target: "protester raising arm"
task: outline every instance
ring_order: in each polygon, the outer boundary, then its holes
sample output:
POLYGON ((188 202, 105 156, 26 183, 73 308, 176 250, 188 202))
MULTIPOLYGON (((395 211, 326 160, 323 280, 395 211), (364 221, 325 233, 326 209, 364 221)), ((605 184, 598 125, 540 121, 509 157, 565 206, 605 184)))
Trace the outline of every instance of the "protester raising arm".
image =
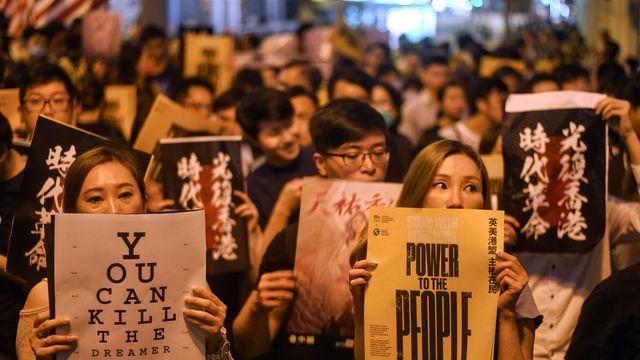
POLYGON ((599 101, 595 106, 595 110, 596 114, 601 115, 613 130, 620 135, 629 153, 630 161, 632 165, 640 166, 640 141, 633 128, 630 116, 631 104, 627 101, 609 97, 599 101))

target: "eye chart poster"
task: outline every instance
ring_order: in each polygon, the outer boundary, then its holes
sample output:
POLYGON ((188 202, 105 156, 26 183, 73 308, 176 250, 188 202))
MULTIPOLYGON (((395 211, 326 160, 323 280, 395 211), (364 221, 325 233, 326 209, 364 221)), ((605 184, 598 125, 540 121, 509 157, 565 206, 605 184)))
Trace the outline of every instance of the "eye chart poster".
POLYGON ((55 214, 52 229, 50 260, 53 265, 49 272, 50 307, 52 316, 70 318, 70 326, 59 333, 71 333, 78 336, 77 348, 57 355, 58 359, 80 359, 125 357, 133 359, 205 359, 204 333, 198 328, 187 323, 181 313, 185 306, 184 298, 194 286, 206 287, 205 276, 204 211, 127 215, 117 214, 55 214))

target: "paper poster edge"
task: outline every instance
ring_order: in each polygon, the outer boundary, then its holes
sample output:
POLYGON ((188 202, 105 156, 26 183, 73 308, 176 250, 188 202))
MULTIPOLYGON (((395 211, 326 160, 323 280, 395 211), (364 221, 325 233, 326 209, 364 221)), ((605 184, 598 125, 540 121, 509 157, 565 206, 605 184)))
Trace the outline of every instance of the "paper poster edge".
POLYGON ((505 112, 510 113, 515 113, 533 111, 551 110, 578 109, 584 108, 589 109, 593 109, 596 103, 600 100, 606 97, 606 95, 593 92, 569 91, 550 91, 552 92, 519 94, 513 94, 509 96, 505 105, 505 112))
POLYGON ((210 136, 201 136, 187 137, 167 138, 163 138, 159 140, 160 144, 175 144, 186 143, 207 142, 212 141, 210 142, 233 141, 242 141, 242 136, 225 135, 219 136, 212 135, 210 136))

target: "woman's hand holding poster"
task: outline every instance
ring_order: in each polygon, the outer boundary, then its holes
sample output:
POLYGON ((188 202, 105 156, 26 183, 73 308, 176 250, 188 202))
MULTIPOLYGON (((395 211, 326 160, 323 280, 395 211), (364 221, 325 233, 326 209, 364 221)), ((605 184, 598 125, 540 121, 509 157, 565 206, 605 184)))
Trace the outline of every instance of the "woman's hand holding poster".
POLYGON ((367 259, 378 263, 365 293, 365 359, 487 359, 492 358, 499 291, 493 271, 497 262, 496 255, 503 247, 504 213, 500 211, 478 210, 389 208, 371 208, 367 253, 367 259))
POLYGON ((119 357, 153 359, 203 359, 205 354, 204 335, 199 329, 186 323, 183 314, 185 295, 190 295, 194 286, 205 288, 205 255, 204 210, 179 213, 125 215, 55 214, 51 240, 47 245, 53 246, 49 282, 51 316, 70 319, 68 332, 78 337, 77 346, 73 351, 58 354, 58 359, 81 359, 119 357))

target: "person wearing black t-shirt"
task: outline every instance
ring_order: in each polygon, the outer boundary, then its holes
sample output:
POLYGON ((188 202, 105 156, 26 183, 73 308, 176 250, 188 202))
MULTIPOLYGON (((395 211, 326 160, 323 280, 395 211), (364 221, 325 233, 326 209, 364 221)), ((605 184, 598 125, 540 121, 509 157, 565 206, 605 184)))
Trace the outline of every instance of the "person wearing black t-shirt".
MULTIPOLYGON (((297 334, 287 333, 287 325, 290 307, 295 296, 296 280, 293 272, 297 241, 297 232, 298 224, 294 223, 278 234, 269 245, 263 257, 260 269, 259 283, 244 305, 233 326, 234 337, 238 351, 243 358, 300 359, 353 359, 352 339, 345 339, 339 342, 319 336, 314 338, 313 344, 302 345, 290 343, 290 339, 297 334)), ((319 175, 326 178, 367 181, 383 181, 387 171, 389 155, 385 120, 378 112, 365 103, 350 99, 340 99, 331 102, 316 112, 310 122, 310 130, 316 152, 313 156, 319 175)))
POLYGON ((618 360, 631 359, 638 359, 640 352, 640 263, 637 263, 614 274, 597 285, 585 301, 566 356, 567 360, 580 359, 614 359, 618 360))
MULTIPOLYGON (((26 160, 12 146, 12 130, 6 118, 0 113, 0 205, 0 252, 0 271, 5 271, 6 265, 9 238, 13 216, 18 205, 19 191, 26 160)), ((4 276, 0 276, 0 325, 0 359, 15 357, 15 342, 19 313, 26 298, 26 292, 21 287, 4 276)))
POLYGON ((248 175, 247 180, 248 195, 258 209, 260 224, 264 231, 264 240, 267 245, 274 236, 292 222, 297 220, 297 211, 300 205, 301 190, 303 177, 317 174, 313 159, 313 149, 300 147, 299 131, 293 119, 294 111, 288 95, 278 90, 260 88, 246 95, 241 102, 237 110, 237 120, 247 140, 264 154, 265 162, 248 175))

